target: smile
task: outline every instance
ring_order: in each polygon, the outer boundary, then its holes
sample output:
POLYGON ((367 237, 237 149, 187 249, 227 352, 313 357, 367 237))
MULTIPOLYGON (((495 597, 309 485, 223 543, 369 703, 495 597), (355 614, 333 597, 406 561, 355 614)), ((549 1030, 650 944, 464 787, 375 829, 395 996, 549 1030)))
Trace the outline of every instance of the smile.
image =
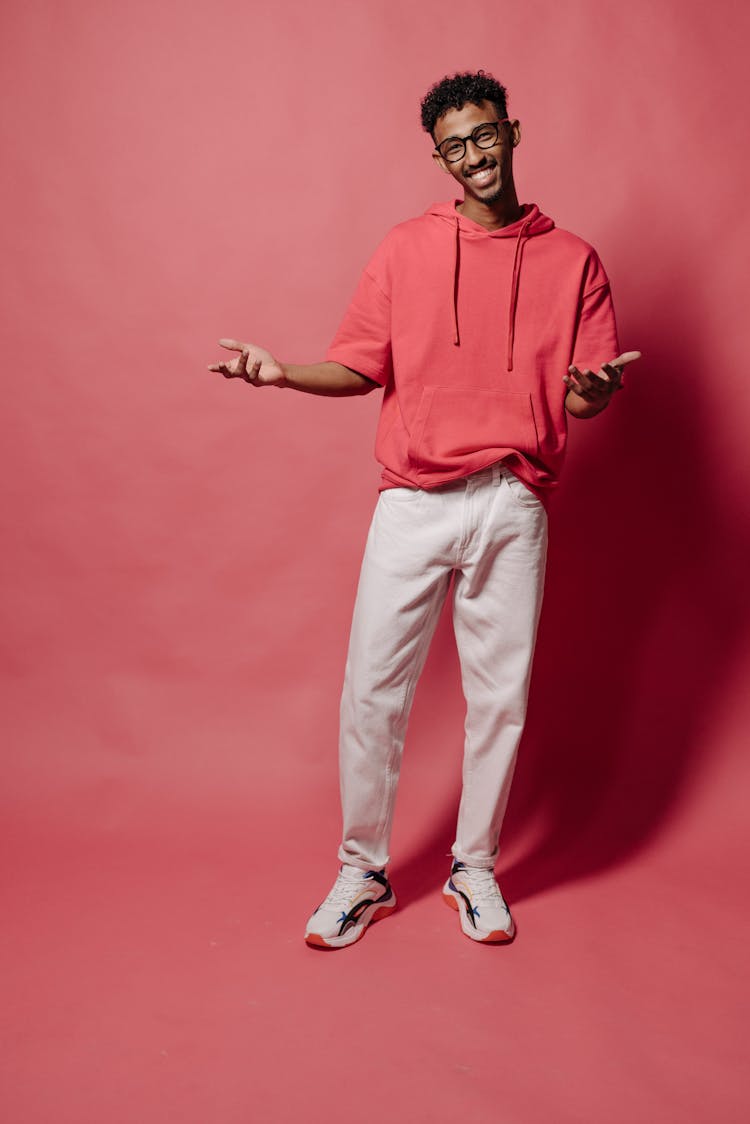
POLYGON ((473 172, 466 174, 466 178, 472 180, 475 185, 482 186, 489 182, 494 176, 496 165, 488 166, 473 172))

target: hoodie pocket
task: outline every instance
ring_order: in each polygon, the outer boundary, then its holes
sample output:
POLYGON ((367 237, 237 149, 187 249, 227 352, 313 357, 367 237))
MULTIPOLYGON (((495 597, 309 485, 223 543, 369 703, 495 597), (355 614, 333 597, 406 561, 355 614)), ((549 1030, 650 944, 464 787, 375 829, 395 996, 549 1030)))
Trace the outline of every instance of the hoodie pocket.
POLYGON ((409 458, 417 467, 444 470, 454 468, 475 457, 480 458, 494 451, 515 451, 533 457, 538 456, 539 446, 531 395, 484 388, 425 387, 422 394, 409 447, 409 458))

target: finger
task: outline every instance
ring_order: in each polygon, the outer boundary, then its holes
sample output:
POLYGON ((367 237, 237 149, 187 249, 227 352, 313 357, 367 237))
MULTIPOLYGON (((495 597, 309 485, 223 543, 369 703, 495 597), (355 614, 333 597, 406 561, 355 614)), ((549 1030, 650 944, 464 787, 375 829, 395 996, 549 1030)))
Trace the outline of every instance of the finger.
POLYGON ((567 382, 571 380, 570 385, 578 394, 582 394, 581 382, 582 376, 581 372, 575 365, 571 365, 568 369, 568 375, 565 380, 567 382))
POLYGON ((245 379, 247 382, 247 362, 249 358, 249 351, 243 347, 241 354, 236 363, 234 372, 236 376, 245 379))
POLYGON ((563 381, 570 390, 579 396, 584 397, 584 393, 580 385, 575 378, 569 375, 563 376, 563 381))
POLYGON ((609 394, 609 385, 607 380, 594 375, 588 368, 582 371, 572 365, 569 371, 575 371, 575 377, 568 384, 580 397, 589 402, 598 402, 609 394))
POLYGON ((220 373, 226 378, 242 377, 246 382, 257 382, 259 373, 262 363, 261 359, 256 359, 249 370, 242 371, 234 364, 221 363, 208 365, 208 369, 216 373, 220 373))
POLYGON ((251 383, 259 383, 259 374, 262 363, 261 359, 256 359, 252 364, 250 369, 247 373, 247 381, 251 383))
POLYGON ((599 401, 609 398, 612 393, 619 387, 619 376, 610 377, 603 369, 596 373, 592 373, 589 382, 589 392, 592 398, 599 401))
POLYGON ((598 389, 594 383, 593 380, 595 376, 591 370, 587 369, 582 370, 575 368, 577 381, 585 393, 589 393, 598 389))
POLYGON ((221 373, 226 379, 235 376, 233 371, 226 363, 221 363, 219 364, 213 364, 208 366, 208 369, 213 372, 221 373))
POLYGON ((623 389, 623 377, 622 372, 619 368, 615 367, 611 364, 604 364, 602 369, 606 372, 609 377, 613 391, 623 389))
POLYGON ((631 351, 629 352, 623 353, 612 361, 610 365, 621 368, 634 361, 642 357, 642 353, 638 351, 631 351))
POLYGON ((591 387, 596 390, 609 389, 611 383, 619 378, 619 372, 613 370, 611 374, 607 369, 607 365, 603 364, 597 372, 586 370, 585 374, 591 387))
POLYGON ((223 338, 218 341, 220 346, 227 349, 241 352, 245 349, 247 345, 239 341, 227 338, 223 338))
POLYGON ((580 383, 584 386, 589 386, 592 378, 594 377, 593 372, 587 368, 582 370, 573 365, 571 365, 568 370, 571 375, 580 383))

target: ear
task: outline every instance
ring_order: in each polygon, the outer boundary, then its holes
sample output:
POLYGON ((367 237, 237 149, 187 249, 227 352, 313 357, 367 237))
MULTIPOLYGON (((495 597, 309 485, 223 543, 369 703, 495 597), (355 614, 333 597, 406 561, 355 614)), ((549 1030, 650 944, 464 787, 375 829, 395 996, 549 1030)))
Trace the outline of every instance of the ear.
POLYGON ((433 151, 432 156, 436 164, 440 167, 442 171, 448 174, 451 174, 449 169, 445 162, 437 151, 433 151))
POLYGON ((517 120, 511 120, 511 141, 512 147, 516 147, 520 143, 521 137, 521 131, 520 122, 517 120))

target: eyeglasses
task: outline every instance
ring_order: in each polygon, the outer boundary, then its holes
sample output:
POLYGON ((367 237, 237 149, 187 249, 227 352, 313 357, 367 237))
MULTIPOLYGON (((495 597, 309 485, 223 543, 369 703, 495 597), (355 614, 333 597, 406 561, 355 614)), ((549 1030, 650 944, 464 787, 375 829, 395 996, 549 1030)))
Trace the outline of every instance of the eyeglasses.
POLYGON ((454 163, 460 161, 465 156, 467 140, 471 140, 475 146, 481 149, 489 149, 497 143, 501 124, 507 123, 511 120, 506 118, 499 121, 482 123, 478 126, 466 137, 453 137, 447 138, 438 145, 435 150, 447 163, 454 163))

